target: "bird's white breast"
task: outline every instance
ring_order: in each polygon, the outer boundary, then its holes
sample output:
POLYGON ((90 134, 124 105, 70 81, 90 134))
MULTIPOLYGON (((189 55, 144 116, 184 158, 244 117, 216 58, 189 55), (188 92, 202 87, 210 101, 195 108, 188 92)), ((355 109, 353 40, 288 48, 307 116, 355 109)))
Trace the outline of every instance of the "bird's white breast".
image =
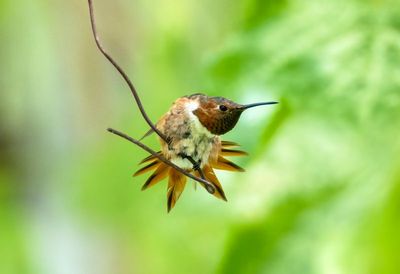
MULTIPOLYGON (((208 162, 210 154, 215 143, 216 136, 210 133, 201 123, 198 118, 193 112, 199 107, 199 102, 192 100, 185 104, 185 113, 189 118, 189 124, 191 133, 189 137, 180 141, 180 146, 185 154, 192 157, 196 161, 201 161, 201 166, 204 166, 208 162)), ((173 163, 183 168, 191 169, 193 165, 189 160, 176 157, 177 158, 171 159, 173 163)))

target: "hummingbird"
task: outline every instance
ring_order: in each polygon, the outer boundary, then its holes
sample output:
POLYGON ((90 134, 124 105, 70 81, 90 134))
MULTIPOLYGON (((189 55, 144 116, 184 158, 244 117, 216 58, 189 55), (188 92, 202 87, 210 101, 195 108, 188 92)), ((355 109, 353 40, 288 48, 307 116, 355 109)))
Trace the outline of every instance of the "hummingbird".
MULTIPOLYGON (((243 172, 242 168, 224 157, 228 156, 243 156, 248 154, 244 151, 231 148, 240 146, 236 143, 229 141, 222 141, 220 136, 233 129, 244 111, 256 106, 276 104, 278 102, 262 102, 244 105, 236 103, 223 97, 213 97, 200 93, 179 97, 155 125, 157 129, 167 137, 167 142, 160 138, 161 150, 157 152, 176 165, 197 176, 202 177, 210 182, 215 188, 213 195, 217 198, 227 201, 224 191, 213 169, 243 172)), ((158 159, 151 154, 139 163, 146 165, 138 170, 133 176, 137 176, 152 171, 153 172, 143 185, 142 190, 146 190, 168 177, 167 198, 167 209, 168 213, 173 208, 184 190, 187 180, 186 176, 158 159)), ((149 136, 154 130, 149 130, 142 138, 149 136)))

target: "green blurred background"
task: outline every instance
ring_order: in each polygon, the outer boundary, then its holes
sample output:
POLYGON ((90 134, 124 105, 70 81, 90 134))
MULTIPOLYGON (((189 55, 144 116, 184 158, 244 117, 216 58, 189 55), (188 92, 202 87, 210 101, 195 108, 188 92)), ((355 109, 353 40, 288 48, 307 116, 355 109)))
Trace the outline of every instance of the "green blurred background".
MULTIPOLYGON (((218 172, 228 198, 228 204, 216 199, 199 187, 196 192, 189 184, 172 213, 166 214, 166 181, 145 192, 139 191, 146 176, 131 178, 139 162, 147 153, 106 131, 107 126, 119 129, 137 138, 148 130, 123 80, 97 51, 90 30, 86 1, 21 1, 1 0, 0 5, 0 261, 0 273, 80 274, 139 273, 294 273, 337 274, 400 273, 400 4, 399 0, 271 1, 253 0, 95 1, 99 31, 105 46, 131 76, 153 121, 157 120, 177 97, 196 92, 224 96, 243 104, 263 100, 280 100, 280 105, 255 109, 244 114, 235 129, 222 139, 239 142, 251 155, 235 161, 247 169, 247 173, 218 172)), ((159 145, 153 135, 145 141, 155 149, 159 145)))

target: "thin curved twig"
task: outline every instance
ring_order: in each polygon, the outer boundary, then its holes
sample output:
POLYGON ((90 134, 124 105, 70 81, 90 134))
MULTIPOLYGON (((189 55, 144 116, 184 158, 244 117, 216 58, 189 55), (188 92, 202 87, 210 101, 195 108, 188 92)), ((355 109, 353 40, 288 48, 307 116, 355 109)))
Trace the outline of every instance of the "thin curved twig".
POLYGON ((139 141, 131 137, 126 134, 114 129, 110 128, 106 129, 112 133, 121 137, 131 142, 140 147, 151 154, 156 157, 161 161, 168 165, 187 176, 203 184, 208 192, 212 194, 215 192, 215 187, 209 182, 203 179, 197 177, 189 173, 185 170, 174 164, 161 155, 139 141))
MULTIPOLYGON (((149 118, 143 107, 143 106, 135 88, 127 75, 124 71, 116 62, 104 49, 100 41, 99 37, 97 33, 96 25, 94 15, 94 10, 92 0, 88 0, 89 9, 92 32, 95 39, 96 45, 99 50, 106 58, 117 70, 123 78, 128 85, 134 98, 141 113, 143 117, 147 123, 156 134, 168 144, 168 140, 164 134, 159 131, 149 118)), ((204 175, 201 171, 200 173, 203 178, 199 178, 195 176, 183 169, 174 164, 145 145, 139 141, 123 133, 113 129, 109 128, 108 131, 121 137, 137 145, 143 149, 186 176, 199 182, 203 184, 208 192, 212 194, 215 192, 215 187, 209 182, 204 178, 204 175)))
POLYGON ((117 63, 105 50, 102 45, 98 35, 95 20, 94 13, 94 9, 92 0, 88 0, 90 17, 92 31, 94 36, 97 47, 100 51, 106 58, 117 70, 123 78, 128 85, 140 111, 143 117, 147 123, 156 134, 168 144, 168 139, 164 134, 160 132, 152 122, 145 111, 139 96, 133 84, 127 75, 121 67, 117 63))

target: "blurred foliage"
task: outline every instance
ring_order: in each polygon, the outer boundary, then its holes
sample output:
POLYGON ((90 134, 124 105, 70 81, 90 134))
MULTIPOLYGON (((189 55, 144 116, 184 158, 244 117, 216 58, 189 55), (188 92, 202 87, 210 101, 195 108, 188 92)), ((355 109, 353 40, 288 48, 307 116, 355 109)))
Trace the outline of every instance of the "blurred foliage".
MULTIPOLYGON (((400 273, 399 263, 400 167, 400 6, 398 0, 276 1, 247 0, 241 1, 182 0, 178 1, 95 1, 100 33, 107 48, 129 73, 143 98, 144 105, 154 120, 167 110, 171 102, 180 96, 201 91, 246 103, 261 100, 279 100, 279 105, 245 113, 237 127, 222 139, 238 141, 251 156, 236 160, 248 170, 242 174, 218 173, 230 202, 224 203, 211 197, 202 188, 195 191, 188 187, 173 212, 166 215, 165 183, 144 192, 139 191, 145 177, 131 179, 137 162, 147 154, 130 144, 106 133, 105 128, 112 126, 139 137, 147 130, 122 80, 96 50, 90 31, 85 1, 22 3, 7 0, 0 2, 1 66, 0 135, 0 273, 316 273, 387 274, 400 273)), ((145 141, 154 148, 158 146, 154 137, 145 141)))
MULTIPOLYGON (((222 264, 222 273, 260 273, 267 269, 272 269, 271 273, 278 273, 274 268, 279 257, 285 255, 287 248, 284 243, 286 237, 296 229, 304 213, 313 209, 322 207, 334 197, 338 194, 338 189, 326 188, 315 193, 304 195, 299 195, 295 194, 280 201, 270 212, 264 220, 244 225, 234 234, 231 245, 228 245, 228 251, 222 264), (250 252, 243 252, 246 250, 250 252)), ((287 273, 294 273, 298 272, 306 273, 310 273, 312 269, 312 265, 304 259, 298 257, 298 253, 291 258, 285 258, 285 268, 278 272, 287 273), (288 259, 292 262, 289 266, 287 263, 288 259)))

